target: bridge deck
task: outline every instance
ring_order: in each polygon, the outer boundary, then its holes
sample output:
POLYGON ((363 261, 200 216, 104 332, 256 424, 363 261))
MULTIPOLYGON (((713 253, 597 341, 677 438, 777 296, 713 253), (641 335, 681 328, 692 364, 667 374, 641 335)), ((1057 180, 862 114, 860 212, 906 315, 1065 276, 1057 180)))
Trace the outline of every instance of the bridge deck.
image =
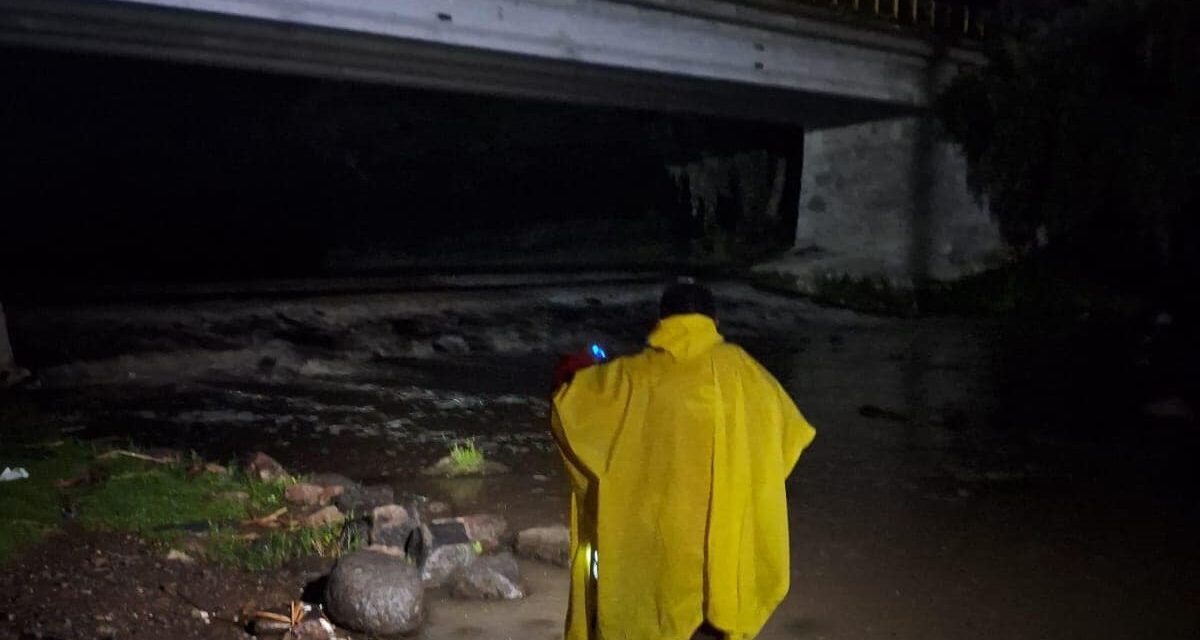
POLYGON ((648 0, 632 3, 603 0, 494 0, 470 2, 439 0, 0 0, 0 43, 108 53, 434 88, 705 114, 823 127, 878 118, 922 108, 929 103, 931 46, 922 40, 795 16, 782 16, 774 23, 710 14, 721 5, 707 0, 648 0))

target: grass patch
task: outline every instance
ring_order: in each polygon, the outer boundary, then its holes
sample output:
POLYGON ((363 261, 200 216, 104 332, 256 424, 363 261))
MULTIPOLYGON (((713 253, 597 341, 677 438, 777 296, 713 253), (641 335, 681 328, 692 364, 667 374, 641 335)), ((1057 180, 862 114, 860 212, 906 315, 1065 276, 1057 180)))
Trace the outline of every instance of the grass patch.
POLYGON ((286 481, 263 483, 240 472, 190 472, 187 464, 154 462, 123 455, 101 455, 85 443, 69 440, 43 445, 17 446, 5 452, 4 465, 25 467, 30 472, 30 479, 0 483, 0 562, 5 562, 61 526, 69 514, 84 528, 97 531, 132 532, 164 548, 185 543, 187 552, 254 570, 274 568, 294 558, 310 555, 335 556, 347 549, 357 548, 363 541, 356 529, 338 524, 325 527, 268 529, 244 526, 245 521, 272 513, 281 508, 286 481))
POLYGON ((211 559, 257 571, 276 568, 293 559, 308 556, 336 557, 360 548, 365 543, 357 529, 338 524, 323 527, 270 531, 264 536, 251 540, 244 539, 238 530, 215 526, 210 529, 206 547, 211 559))
POLYGON ((483 470, 485 462, 484 454, 476 446, 473 440, 468 440, 464 442, 457 442, 451 445, 449 458, 452 464, 452 472, 456 475, 474 474, 483 470))

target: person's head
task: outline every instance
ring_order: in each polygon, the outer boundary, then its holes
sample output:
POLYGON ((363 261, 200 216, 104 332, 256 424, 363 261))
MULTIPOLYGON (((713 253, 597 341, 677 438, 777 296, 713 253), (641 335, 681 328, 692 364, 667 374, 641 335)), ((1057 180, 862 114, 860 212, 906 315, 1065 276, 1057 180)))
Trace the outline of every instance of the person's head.
POLYGON ((666 318, 670 316, 695 313, 702 314, 716 320, 716 305, 712 291, 706 287, 698 284, 691 278, 681 278, 665 289, 660 302, 660 318, 666 318))

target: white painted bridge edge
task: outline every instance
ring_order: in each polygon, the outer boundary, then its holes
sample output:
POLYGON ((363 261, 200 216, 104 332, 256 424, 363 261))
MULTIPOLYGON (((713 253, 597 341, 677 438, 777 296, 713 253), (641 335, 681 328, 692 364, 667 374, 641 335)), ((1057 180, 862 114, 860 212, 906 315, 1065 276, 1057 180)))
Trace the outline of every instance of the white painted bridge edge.
MULTIPOLYGON (((595 0, 91 0, 98 4, 149 6, 268 21, 279 24, 339 30, 412 41, 632 70, 731 82, 922 108, 928 101, 925 79, 929 63, 920 46, 897 47, 895 36, 863 37, 857 42, 800 32, 783 19, 779 29, 710 17, 712 13, 681 12, 689 3, 678 1, 629 3, 595 0)), ((705 0, 693 0, 695 10, 706 9, 705 0)), ((830 26, 834 36, 846 26, 830 26)))

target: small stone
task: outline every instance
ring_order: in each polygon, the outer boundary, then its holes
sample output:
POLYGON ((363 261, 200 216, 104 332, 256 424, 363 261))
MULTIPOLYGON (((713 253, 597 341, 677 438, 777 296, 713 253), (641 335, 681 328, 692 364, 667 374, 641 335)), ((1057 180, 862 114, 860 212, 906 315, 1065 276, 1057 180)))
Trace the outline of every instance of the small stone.
POLYGON ((96 637, 103 640, 110 640, 116 638, 117 634, 117 630, 112 625, 101 625, 96 628, 96 637))
POLYGON ((314 512, 302 516, 297 520, 302 526, 314 528, 327 526, 340 523, 345 520, 345 516, 337 507, 330 505, 321 508, 314 512))
POLYGON ((193 607, 191 610, 191 615, 192 617, 202 621, 205 624, 210 624, 211 620, 209 612, 193 607))
POLYGON ((287 502, 298 505, 309 506, 327 504, 329 500, 325 492, 325 488, 318 485, 305 483, 298 483, 286 487, 284 493, 284 497, 287 502))
POLYGON ((343 557, 338 561, 328 579, 325 597, 328 612, 334 622, 344 627, 373 636, 390 636, 415 631, 424 619, 424 589, 420 572, 403 560, 385 554, 368 551, 359 551, 343 557))
POLYGON ((264 482, 271 482, 288 478, 289 475, 280 463, 270 456, 260 451, 252 455, 245 466, 246 473, 252 477, 264 482))
POLYGON ((548 476, 541 474, 533 474, 532 479, 537 482, 545 482, 549 480, 548 476))
POLYGON ((437 516, 444 515, 450 512, 450 507, 445 502, 439 501, 432 501, 424 506, 423 511, 430 516, 437 516))
POLYGON ((517 536, 516 547, 517 554, 524 557, 540 560, 565 567, 569 566, 570 546, 570 533, 566 526, 558 526, 531 528, 519 532, 517 536))
POLYGON ((478 556, 473 544, 468 543, 446 545, 433 548, 425 560, 421 573, 422 580, 427 588, 435 588, 444 585, 455 572, 468 566, 476 560, 478 556))
POLYGON ((493 556, 482 556, 468 566, 454 574, 451 583, 451 593, 457 597, 467 599, 491 599, 514 600, 523 598, 526 594, 520 585, 519 567, 511 553, 506 552, 493 556))

